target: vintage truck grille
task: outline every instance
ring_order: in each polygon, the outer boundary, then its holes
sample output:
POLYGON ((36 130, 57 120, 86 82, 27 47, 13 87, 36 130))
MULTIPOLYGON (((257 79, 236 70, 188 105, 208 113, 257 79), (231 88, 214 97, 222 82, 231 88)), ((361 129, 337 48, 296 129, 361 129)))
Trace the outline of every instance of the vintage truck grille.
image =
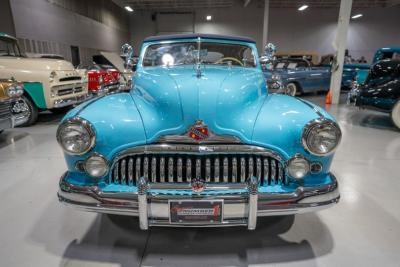
POLYGON ((256 176, 262 185, 285 184, 286 182, 285 168, 280 161, 270 156, 249 154, 209 154, 205 155, 193 154, 160 154, 139 154, 129 155, 119 159, 114 163, 110 175, 110 183, 125 185, 135 185, 139 178, 143 176, 148 179, 151 183, 187 183, 196 178, 202 179, 208 183, 245 183, 249 177, 256 176))
POLYGON ((62 96, 71 94, 75 93, 79 93, 83 91, 83 86, 79 84, 80 85, 75 85, 75 87, 72 87, 72 85, 68 85, 68 87, 64 86, 57 87, 57 96, 62 96))
POLYGON ((71 77, 67 77, 61 78, 59 80, 60 82, 73 81, 81 80, 82 78, 79 76, 69 76, 71 77))
POLYGON ((0 102, 0 119, 6 119, 11 117, 11 109, 10 102, 8 101, 6 102, 0 102))

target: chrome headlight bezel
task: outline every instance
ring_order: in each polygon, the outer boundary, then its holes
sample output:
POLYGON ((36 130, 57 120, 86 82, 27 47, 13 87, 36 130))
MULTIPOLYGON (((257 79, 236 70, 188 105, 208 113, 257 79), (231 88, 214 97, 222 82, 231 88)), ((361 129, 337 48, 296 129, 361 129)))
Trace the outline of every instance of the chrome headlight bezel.
POLYGON ((100 154, 95 152, 87 158, 85 160, 83 163, 83 168, 86 173, 90 176, 96 178, 100 178, 106 175, 109 171, 109 169, 110 169, 108 160, 102 155, 100 154), (104 172, 98 175, 94 175, 93 172, 92 174, 88 167, 89 162, 95 158, 97 158, 103 161, 104 167, 104 172))
POLYGON ((304 127, 301 139, 301 142, 305 150, 311 154, 317 156, 324 156, 332 154, 337 148, 340 143, 342 136, 342 134, 339 125, 335 122, 329 119, 324 118, 322 119, 316 119, 312 121, 311 121, 304 127), (331 130, 333 130, 336 137, 336 143, 329 151, 325 152, 317 151, 317 149, 310 147, 312 146, 308 143, 309 135, 313 133, 314 130, 323 128, 326 127, 331 128, 331 130))
POLYGON ((271 76, 271 80, 278 81, 280 81, 281 80, 281 76, 278 74, 274 74, 271 76))
POLYGON ((96 134, 94 128, 90 122, 86 120, 79 117, 76 117, 68 119, 60 124, 57 130, 57 141, 65 153, 72 155, 82 155, 88 152, 95 146, 96 140, 96 134), (63 144, 62 136, 61 135, 63 130, 68 127, 71 126, 77 126, 75 125, 81 126, 84 128, 88 135, 89 139, 89 144, 84 150, 77 152, 71 151, 65 148, 63 144))
POLYGON ((12 84, 6 89, 6 93, 8 97, 13 98, 17 98, 22 96, 24 92, 24 89, 22 85, 20 84, 12 84))

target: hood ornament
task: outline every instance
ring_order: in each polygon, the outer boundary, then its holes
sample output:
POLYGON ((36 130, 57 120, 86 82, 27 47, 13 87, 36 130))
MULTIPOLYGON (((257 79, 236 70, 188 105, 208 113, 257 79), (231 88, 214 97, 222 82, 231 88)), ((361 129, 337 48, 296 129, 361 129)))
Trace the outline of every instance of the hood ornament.
POLYGON ((191 126, 188 132, 189 137, 197 141, 201 141, 207 139, 209 136, 210 135, 208 127, 202 120, 197 120, 194 125, 191 126))

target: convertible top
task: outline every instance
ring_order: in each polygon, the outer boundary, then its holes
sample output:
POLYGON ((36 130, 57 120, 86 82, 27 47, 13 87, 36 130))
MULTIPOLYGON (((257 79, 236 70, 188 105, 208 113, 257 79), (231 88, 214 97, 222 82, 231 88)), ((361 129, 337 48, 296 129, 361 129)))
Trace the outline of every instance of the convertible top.
POLYGON ((151 36, 144 39, 144 42, 163 41, 169 40, 184 39, 198 38, 211 39, 232 40, 235 41, 241 41, 246 42, 257 43, 252 39, 248 37, 236 36, 225 35, 209 34, 195 33, 193 34, 179 34, 167 35, 151 36))

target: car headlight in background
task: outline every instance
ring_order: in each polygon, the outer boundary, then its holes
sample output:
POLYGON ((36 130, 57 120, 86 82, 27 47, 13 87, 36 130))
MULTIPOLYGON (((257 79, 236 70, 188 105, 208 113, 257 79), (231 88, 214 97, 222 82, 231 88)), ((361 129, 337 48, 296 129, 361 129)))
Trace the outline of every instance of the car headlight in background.
POLYGON ((305 149, 313 155, 322 156, 326 155, 334 151, 340 142, 341 138, 341 131, 337 123, 327 119, 316 119, 318 120, 311 121, 304 129, 302 136, 302 143, 305 149))
POLYGON ((10 86, 9 86, 6 91, 8 96, 12 98, 19 97, 23 95, 24 91, 23 86, 19 84, 14 84, 10 86))
POLYGON ((66 121, 61 124, 58 128, 57 133, 57 140, 60 145, 65 152, 71 154, 79 155, 83 154, 87 152, 94 146, 96 137, 95 136, 95 132, 91 124, 87 121, 83 119, 79 118, 75 118, 66 121))
POLYGON ((310 170, 310 165, 306 158, 300 155, 296 155, 288 161, 287 166, 288 172, 291 177, 296 179, 300 179, 304 178, 310 170))
POLYGON ((281 79, 280 75, 274 74, 271 76, 271 79, 277 81, 277 80, 281 80, 281 79))
POLYGON ((87 174, 91 176, 96 178, 104 176, 108 171, 108 163, 107 161, 102 155, 95 153, 85 160, 84 165, 84 169, 87 174))
POLYGON ((52 71, 49 76, 49 81, 52 82, 53 82, 55 78, 57 75, 58 74, 54 71, 52 71))

